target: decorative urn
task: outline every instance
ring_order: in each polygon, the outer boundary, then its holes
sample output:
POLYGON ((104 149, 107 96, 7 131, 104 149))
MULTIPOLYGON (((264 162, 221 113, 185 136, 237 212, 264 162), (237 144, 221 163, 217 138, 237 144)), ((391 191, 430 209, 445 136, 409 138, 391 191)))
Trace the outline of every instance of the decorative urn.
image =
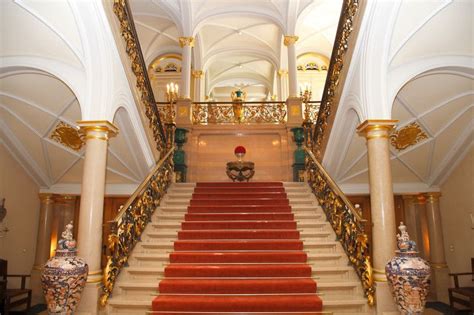
POLYGON ((396 256, 389 261, 385 268, 389 286, 391 290, 396 304, 401 314, 422 314, 423 312, 429 290, 430 282, 430 266, 426 261, 419 257, 416 248, 416 243, 410 239, 405 226, 401 221, 399 228, 401 234, 397 234, 397 247, 396 256))
POLYGON ((241 162, 243 157, 245 156, 246 152, 246 151, 245 147, 241 146, 237 146, 234 150, 234 153, 238 160, 239 161, 241 162))
POLYGON ((88 266, 82 258, 77 257, 76 241, 73 238, 73 224, 70 222, 62 234, 56 250, 55 256, 48 260, 43 269, 41 277, 43 292, 45 296, 49 314, 73 314, 79 303, 83 289, 86 283, 88 271, 88 266))

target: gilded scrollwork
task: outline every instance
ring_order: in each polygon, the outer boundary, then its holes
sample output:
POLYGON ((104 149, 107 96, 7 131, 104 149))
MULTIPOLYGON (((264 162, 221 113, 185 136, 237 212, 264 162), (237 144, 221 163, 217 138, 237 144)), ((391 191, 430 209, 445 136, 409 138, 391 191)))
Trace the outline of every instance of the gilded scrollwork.
POLYGON ((365 232, 365 221, 361 216, 359 212, 349 201, 316 159, 310 149, 305 148, 307 154, 305 160, 305 166, 309 185, 326 215, 336 234, 337 238, 340 242, 360 279, 369 305, 374 305, 375 290, 373 280, 370 254, 367 234, 365 232))
POLYGON ((353 30, 354 23, 354 19, 360 7, 360 0, 344 0, 340 23, 337 32, 329 69, 328 74, 316 125, 313 134, 313 138, 311 147, 318 161, 322 158, 322 153, 324 141, 329 135, 326 131, 331 115, 335 115, 337 107, 337 89, 341 80, 341 72, 344 66, 344 58, 349 46, 349 42, 350 36, 353 30))
POLYGON ((242 123, 246 124, 261 123, 282 124, 286 122, 287 116, 287 110, 285 102, 264 102, 256 104, 254 103, 239 102, 238 104, 239 108, 237 109, 235 104, 223 104, 210 102, 208 103, 197 103, 193 104, 193 111, 192 115, 194 124, 198 125, 217 124, 225 124, 242 123))
POLYGON ((156 208, 160 203, 172 181, 173 173, 173 150, 170 150, 154 169, 121 209, 116 218, 110 222, 110 233, 108 237, 107 254, 107 262, 103 276, 103 292, 100 301, 101 305, 105 306, 113 290, 115 282, 121 270, 125 265, 131 252, 138 241, 146 226, 151 220, 151 216, 156 208))
POLYGON ((141 50, 132 15, 128 4, 128 0, 114 0, 114 12, 117 17, 120 24, 120 28, 122 37, 125 42, 126 52, 130 59, 132 72, 133 72, 136 78, 136 87, 140 96, 140 100, 145 109, 145 114, 149 120, 149 125, 152 131, 154 139, 156 143, 157 150, 162 154, 166 154, 166 137, 164 129, 162 125, 149 79, 146 67, 141 50))

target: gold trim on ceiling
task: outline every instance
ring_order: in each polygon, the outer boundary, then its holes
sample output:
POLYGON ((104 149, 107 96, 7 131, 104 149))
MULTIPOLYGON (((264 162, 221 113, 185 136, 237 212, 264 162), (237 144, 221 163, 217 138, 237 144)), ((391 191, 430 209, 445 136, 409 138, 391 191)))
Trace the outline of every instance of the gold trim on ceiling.
POLYGON ((70 125, 62 121, 59 121, 55 128, 51 133, 49 138, 60 144, 69 148, 75 151, 80 151, 85 144, 83 135, 80 134, 78 128, 70 125))
POLYGON ((397 130, 390 135, 390 141, 393 147, 400 151, 405 149, 422 141, 423 140, 428 138, 428 136, 424 130, 419 126, 417 122, 413 122, 408 125, 397 130))

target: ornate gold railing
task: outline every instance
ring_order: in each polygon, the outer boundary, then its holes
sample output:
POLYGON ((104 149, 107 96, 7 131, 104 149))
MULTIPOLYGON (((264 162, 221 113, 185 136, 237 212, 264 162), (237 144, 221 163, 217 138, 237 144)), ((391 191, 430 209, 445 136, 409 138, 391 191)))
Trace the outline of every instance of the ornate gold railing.
POLYGON ((169 102, 156 102, 158 111, 159 112, 160 120, 165 123, 170 123, 175 122, 176 116, 176 110, 174 104, 169 102))
POLYGON ((312 138, 312 149, 317 159, 321 162, 329 136, 331 127, 334 120, 338 105, 339 99, 339 95, 342 89, 343 78, 342 71, 344 66, 346 52, 349 50, 349 42, 350 36, 353 31, 357 14, 363 3, 359 0, 344 0, 331 58, 330 64, 318 116, 317 122, 314 127, 312 138))
POLYGON ((311 150, 305 147, 307 155, 305 161, 305 166, 308 178, 308 183, 325 213, 328 220, 332 226, 350 261, 359 276, 365 292, 369 305, 373 305, 375 301, 375 289, 373 283, 373 278, 370 253, 369 249, 368 236, 365 232, 365 226, 366 220, 362 219, 362 215, 351 203, 333 180, 317 160, 311 150))
POLYGON ((147 69, 140 46, 128 0, 114 0, 113 10, 120 23, 121 34, 126 46, 126 51, 131 63, 131 68, 136 78, 136 87, 140 95, 140 100, 145 109, 145 114, 149 121, 149 125, 153 134, 157 149, 162 155, 166 153, 167 141, 167 137, 159 115, 150 81, 148 75, 147 69))
POLYGON ((318 116, 321 102, 319 101, 306 101, 308 102, 303 102, 304 110, 304 121, 307 122, 316 123, 318 116))
POLYGON ((282 124, 286 122, 287 116, 287 108, 285 102, 279 101, 267 101, 263 102, 193 102, 192 116, 193 124, 199 125, 216 124, 232 124, 239 123, 248 124, 259 123, 282 124))
POLYGON ((135 245, 140 239, 142 233, 149 222, 154 211, 160 203, 172 181, 173 173, 173 155, 174 149, 170 149, 166 154, 158 163, 121 209, 119 213, 113 221, 109 222, 111 231, 108 237, 107 262, 103 277, 103 292, 100 301, 101 305, 104 306, 112 292, 116 279, 122 268, 127 262, 129 256, 135 245))

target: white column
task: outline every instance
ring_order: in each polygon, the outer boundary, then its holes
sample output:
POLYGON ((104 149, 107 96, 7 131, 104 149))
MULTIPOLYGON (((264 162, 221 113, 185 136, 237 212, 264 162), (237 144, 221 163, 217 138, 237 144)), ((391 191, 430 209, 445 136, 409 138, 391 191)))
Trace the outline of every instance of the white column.
POLYGON ((79 219, 78 244, 78 256, 84 258, 89 267, 89 272, 86 286, 83 293, 79 307, 79 311, 94 314, 98 313, 98 303, 100 295, 100 283, 102 279, 101 260, 103 213, 103 208, 105 188, 106 163, 107 153, 108 139, 116 135, 118 131, 117 127, 107 121, 79 121, 78 124, 85 135, 86 144, 81 191, 81 195, 79 219))
POLYGON ((278 78, 279 76, 278 85, 278 90, 279 96, 278 94, 279 100, 283 101, 287 99, 288 95, 288 87, 287 85, 288 71, 283 69, 280 69, 278 72, 278 78))
POLYGON ((202 85, 203 71, 201 70, 194 70, 193 72, 192 70, 192 75, 194 83, 194 101, 202 101, 203 96, 202 93, 202 85))
POLYGON ((297 68, 296 51, 295 44, 300 37, 293 35, 284 35, 284 45, 287 46, 288 52, 288 63, 289 85, 289 97, 292 98, 298 97, 298 91, 297 72, 297 68))
POLYGON ((396 121, 392 120, 367 120, 360 125, 357 129, 358 133, 366 137, 368 150, 369 177, 369 181, 371 205, 372 233, 373 263, 373 272, 376 291, 377 314, 388 312, 396 311, 396 307, 389 289, 385 272, 385 266, 390 259, 395 255, 396 245, 396 229, 394 203, 390 160, 389 141, 389 133, 395 125, 396 121))
POLYGON ((185 99, 190 99, 191 85, 191 68, 192 48, 194 45, 194 37, 179 37, 179 42, 182 49, 182 68, 181 73, 182 77, 181 97, 185 99))

